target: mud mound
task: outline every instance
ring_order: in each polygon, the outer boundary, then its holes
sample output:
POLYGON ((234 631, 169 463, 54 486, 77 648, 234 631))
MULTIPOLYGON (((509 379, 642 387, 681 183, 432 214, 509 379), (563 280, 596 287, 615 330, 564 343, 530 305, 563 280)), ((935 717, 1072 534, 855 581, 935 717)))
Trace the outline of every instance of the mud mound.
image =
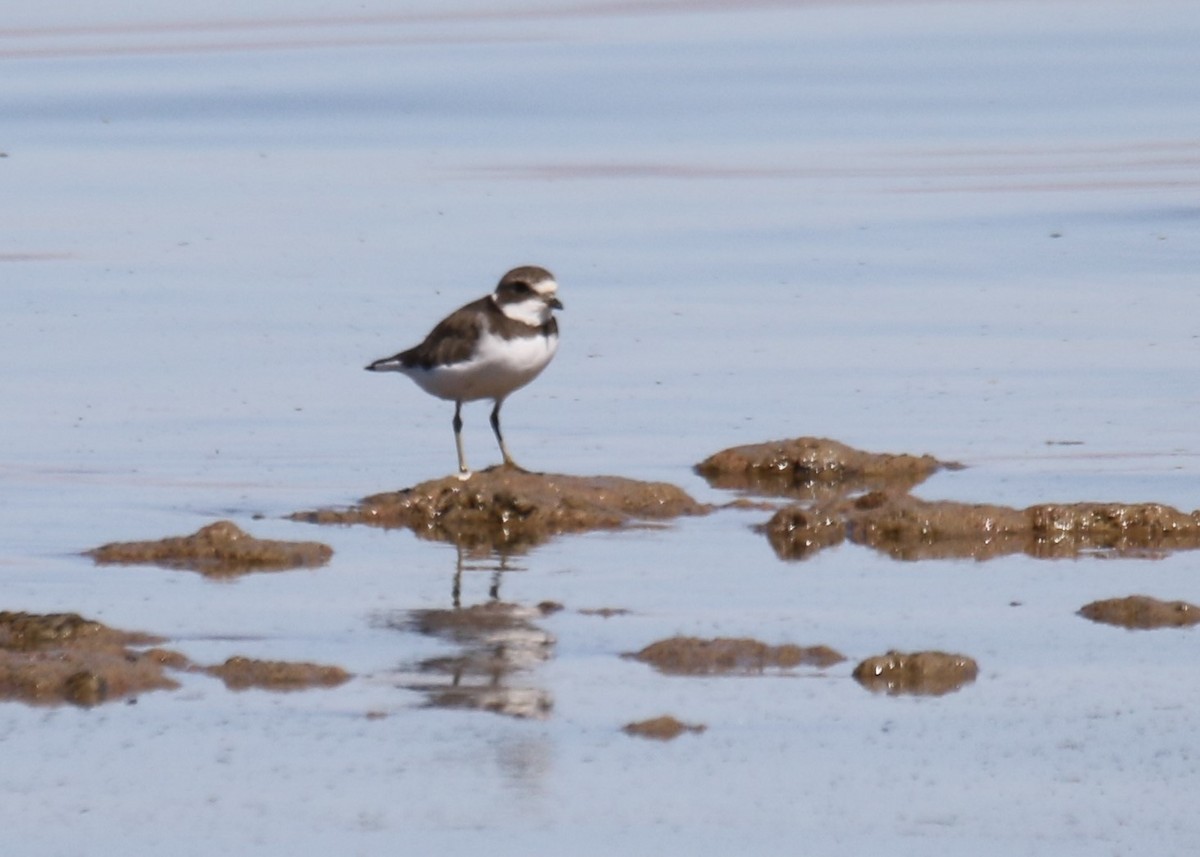
POLYGON ((283 691, 304 689, 316 686, 325 687, 337 686, 349 680, 350 674, 341 668, 304 662, 265 661, 235 655, 221 664, 200 670, 221 679, 230 690, 257 688, 283 691))
POLYGON ((291 542, 256 539, 228 521, 218 521, 187 537, 170 537, 155 541, 110 543, 86 552, 98 564, 152 564, 175 569, 193 570, 209 576, 224 577, 254 572, 321 566, 333 555, 329 546, 315 542, 291 542))
POLYGON ((899 559, 910 560, 944 558, 986 558, 1025 551, 1034 547, 1034 537, 1027 517, 1023 511, 1002 506, 941 501, 925 501, 909 496, 874 493, 863 496, 843 510, 843 520, 849 540, 870 547, 899 559))
POLYGON ((704 732, 707 727, 702 724, 687 724, 669 715, 664 715, 659 717, 627 724, 621 729, 627 734, 662 741, 672 740, 687 732, 698 733, 704 732))
POLYGON ((763 528, 774 550, 782 559, 804 559, 824 549, 838 544, 845 540, 847 529, 846 519, 841 513, 795 506, 779 510, 763 528))
POLYGON ((1090 602, 1078 611, 1079 615, 1095 622, 1142 630, 1173 627, 1184 627, 1200 624, 1200 607, 1183 601, 1162 601, 1145 595, 1134 595, 1125 597, 1090 602))
POLYGON ((891 651, 884 655, 865 659, 854 669, 853 676, 862 686, 874 692, 885 692, 891 695, 911 694, 916 695, 945 695, 975 681, 978 671, 977 663, 967 656, 934 651, 910 653, 891 651))
POLYGON ((689 637, 675 637, 653 643, 638 652, 624 656, 650 665, 662 673, 674 675, 759 674, 769 669, 785 670, 801 666, 827 667, 844 660, 843 656, 827 646, 803 647, 790 644, 774 646, 749 638, 717 638, 709 640, 689 637))
POLYGON ((1200 510, 1188 513, 1157 503, 1128 504, 1108 503, 1081 503, 1068 505, 1044 504, 1025 509, 1030 528, 1047 555, 1059 555, 1060 547, 1068 557, 1081 552, 1098 550, 1120 554, 1143 555, 1200 547, 1200 510))
POLYGON ((907 491, 943 467, 958 467, 929 456, 864 452, 830 439, 802 437, 730 448, 714 454, 696 466, 695 470, 714 487, 762 495, 795 497, 826 501, 862 491, 886 489, 907 491))
POLYGON ((523 547, 538 544, 558 534, 625 527, 644 521, 659 521, 685 515, 705 514, 709 510, 675 486, 663 483, 649 483, 612 476, 585 477, 528 473, 511 468, 498 467, 476 473, 465 481, 453 476, 425 482, 408 489, 369 496, 348 509, 328 509, 294 513, 291 519, 323 524, 365 524, 388 528, 409 528, 422 537, 470 547, 523 547))
POLYGON ((147 635, 117 631, 73 613, 55 614, 35 614, 0 611, 0 698, 39 704, 72 704, 89 706, 151 690, 177 687, 177 683, 165 675, 164 667, 175 662, 175 655, 159 650, 139 651, 130 647, 147 645, 158 640, 147 635))
POLYGON ((1037 558, 1068 558, 1090 553, 1118 556, 1153 556, 1173 551, 1200 547, 1200 512, 1187 513, 1159 504, 1078 503, 1074 504, 1043 504, 1020 509, 994 505, 922 500, 909 496, 874 491, 851 501, 812 508, 791 507, 778 511, 763 528, 777 554, 783 559, 802 559, 844 539, 879 550, 897 559, 973 558, 981 560, 1020 552, 1037 558))

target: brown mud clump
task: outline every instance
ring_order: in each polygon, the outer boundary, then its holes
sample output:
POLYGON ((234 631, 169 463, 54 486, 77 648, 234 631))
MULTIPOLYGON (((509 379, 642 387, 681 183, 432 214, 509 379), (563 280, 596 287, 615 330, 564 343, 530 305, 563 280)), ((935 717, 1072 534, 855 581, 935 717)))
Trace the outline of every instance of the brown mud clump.
POLYGON ((621 528, 643 522, 706 513, 710 510, 671 484, 642 482, 613 476, 586 477, 529 473, 514 468, 498 467, 475 473, 465 480, 454 476, 428 481, 404 490, 373 495, 346 509, 329 509, 295 513, 290 518, 319 524, 365 524, 388 528, 409 528, 421 537, 471 547, 530 547, 562 533, 621 528))
POLYGON ((1102 600, 1089 603, 1078 611, 1080 615, 1094 622, 1119 626, 1130 629, 1144 630, 1161 628, 1184 627, 1200 624, 1200 607, 1183 601, 1162 601, 1145 595, 1134 595, 1126 597, 1102 600))
POLYGON ((275 691, 341 684, 351 676, 342 669, 311 664, 264 661, 235 657, 216 667, 199 667, 182 654, 161 648, 144 648, 163 641, 147 634, 116 630, 73 613, 43 614, 3 611, 0 615, 0 699, 47 705, 70 703, 86 707, 133 696, 144 691, 177 688, 179 683, 165 673, 169 670, 210 673, 222 679, 231 690, 255 686, 275 691))
POLYGON ((768 539, 776 553, 783 559, 803 559, 824 549, 841 543, 846 537, 846 521, 841 515, 817 509, 806 509, 796 505, 778 511, 764 527, 768 539))
POLYGON ((939 461, 928 455, 920 456, 866 452, 829 439, 802 437, 730 448, 714 454, 696 466, 696 471, 714 487, 762 495, 796 497, 824 501, 863 491, 888 489, 906 492, 941 468, 959 466, 939 461))
POLYGON ((670 715, 664 715, 643 721, 632 722, 624 726, 622 730, 629 735, 662 741, 672 740, 687 732, 699 734, 708 728, 702 724, 687 724, 670 715))
POLYGON ((264 661, 239 656, 235 656, 218 665, 204 668, 200 670, 222 680, 229 689, 236 690, 255 688, 284 691, 304 689, 312 687, 333 687, 350 680, 350 674, 340 667, 320 665, 304 662, 264 661))
POLYGON ((158 642, 157 638, 142 634, 117 631, 73 613, 43 614, 3 611, 0 615, 0 699, 16 700, 37 704, 71 704, 89 706, 151 690, 177 687, 177 683, 165 675, 164 669, 177 663, 175 654, 155 649, 142 651, 136 648, 158 642))
POLYGON ((624 656, 650 665, 660 672, 671 675, 760 674, 770 669, 786 670, 801 666, 828 667, 845 659, 841 654, 826 646, 803 647, 790 644, 774 646, 750 638, 717 638, 709 640, 689 637, 674 637, 650 644, 640 651, 624 656))
POLYGON ((224 577, 259 571, 269 571, 321 566, 328 562, 333 550, 322 543, 263 540, 249 535, 229 521, 218 521, 187 537, 170 537, 155 541, 110 543, 86 552, 98 564, 153 564, 168 568, 192 570, 209 576, 224 577))
POLYGON ((865 659, 854 669, 853 676, 862 686, 874 692, 885 692, 891 695, 945 695, 975 681, 978 674, 978 666, 972 658, 962 655, 931 651, 908 653, 891 651, 884 655, 865 659))
POLYGON ((783 559, 803 559, 844 538, 903 560, 950 558, 986 559, 1020 552, 1038 558, 1072 558, 1091 553, 1119 556, 1151 556, 1200 547, 1200 512, 1187 513, 1159 504, 1080 503, 1072 504, 1043 504, 1020 509, 995 505, 926 500, 883 492, 871 492, 852 500, 811 508, 791 507, 778 511, 763 528, 776 553, 783 559))

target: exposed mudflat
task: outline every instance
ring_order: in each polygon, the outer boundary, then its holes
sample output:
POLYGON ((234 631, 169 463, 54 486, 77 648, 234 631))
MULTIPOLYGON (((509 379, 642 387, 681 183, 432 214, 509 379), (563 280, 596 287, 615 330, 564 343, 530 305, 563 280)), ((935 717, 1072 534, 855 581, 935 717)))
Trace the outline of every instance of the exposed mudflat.
POLYGON ((856 666, 852 676, 864 687, 874 692, 885 692, 891 695, 942 695, 955 691, 975 681, 979 671, 976 662, 968 656, 935 651, 909 652, 890 651, 884 655, 867 658, 856 666))
POLYGON ((347 681, 352 677, 347 671, 339 667, 302 662, 260 660, 234 655, 221 664, 200 669, 222 680, 230 690, 256 688, 285 691, 316 687, 334 687, 347 681))
POLYGON ((868 453, 831 440, 804 437, 732 448, 712 455, 695 468, 714 486, 758 494, 793 496, 802 502, 777 511, 762 528, 777 554, 784 559, 802 559, 847 540, 904 560, 951 558, 985 559, 1020 552, 1037 558, 1065 558, 1093 552, 1116 556, 1145 556, 1200 547, 1200 511, 1186 512, 1161 503, 1084 502, 1067 504, 1043 503, 1025 508, 918 499, 908 491, 940 468, 961 468, 926 455, 868 453))
POLYGON ((826 438, 800 437, 739 446, 723 450, 710 456, 696 466, 696 471, 716 488, 741 491, 753 494, 827 500, 863 491, 887 488, 907 491, 942 468, 959 466, 952 463, 939 461, 931 456, 866 452, 826 438))
POLYGON ((98 564, 152 564, 168 568, 192 570, 213 577, 233 576, 258 571, 272 571, 325 565, 333 554, 329 546, 316 542, 295 542, 259 539, 248 534, 230 521, 222 520, 206 526, 190 536, 169 537, 153 541, 117 542, 106 544, 85 553, 98 564))
POLYGON ((663 715, 651 719, 629 723, 624 726, 622 731, 629 735, 663 741, 672 740, 686 733, 702 733, 707 729, 706 725, 685 723, 670 715, 663 715))
POLYGON ((179 664, 173 653, 147 647, 162 640, 145 634, 119 631, 72 613, 40 614, 0 611, 0 698, 39 704, 69 703, 90 706, 152 690, 178 687, 177 683, 166 674, 166 666, 179 664))
POLYGON ((1184 512, 1158 503, 1098 503, 1040 504, 1021 509, 995 505, 923 500, 907 495, 875 492, 832 506, 782 508, 762 527, 776 553, 783 559, 801 559, 846 539, 903 560, 954 558, 989 559, 1018 552, 1037 558, 1069 558, 1091 553, 1115 556, 1149 556, 1200 547, 1200 512, 1184 512))
POLYGON ((497 467, 474 473, 465 481, 453 476, 428 481, 404 490, 371 495, 350 508, 317 510, 292 514, 291 519, 323 524, 364 524, 388 528, 408 528, 421 537, 472 547, 517 548, 535 545, 559 534, 619 528, 709 512, 677 486, 659 482, 646 482, 614 476, 576 476, 530 473, 513 468, 497 467))
POLYGON ((1081 616, 1095 622, 1142 630, 1187 627, 1200 624, 1200 606, 1183 601, 1165 601, 1142 595, 1132 595, 1124 597, 1100 600, 1087 604, 1078 611, 1081 616))
POLYGON ((824 549, 841 543, 846 539, 848 529, 845 517, 836 510, 791 506, 777 511, 761 529, 765 532, 775 552, 783 559, 804 559, 824 549))
POLYGON ((844 656, 829 647, 821 645, 806 647, 790 644, 773 646, 757 640, 746 638, 727 638, 705 639, 690 637, 673 637, 650 644, 636 653, 630 653, 624 656, 650 665, 660 672, 671 675, 760 674, 769 670, 786 670, 802 666, 824 668, 845 660, 844 656))
POLYGON ((337 667, 233 657, 214 667, 199 667, 182 654, 156 646, 164 640, 144 633, 117 630, 73 613, 38 614, 0 611, 0 698, 47 705, 67 703, 86 706, 132 697, 147 691, 178 688, 179 684, 168 671, 204 672, 220 678, 232 689, 255 687, 274 690, 292 690, 315 686, 332 686, 350 679, 349 673, 337 667))

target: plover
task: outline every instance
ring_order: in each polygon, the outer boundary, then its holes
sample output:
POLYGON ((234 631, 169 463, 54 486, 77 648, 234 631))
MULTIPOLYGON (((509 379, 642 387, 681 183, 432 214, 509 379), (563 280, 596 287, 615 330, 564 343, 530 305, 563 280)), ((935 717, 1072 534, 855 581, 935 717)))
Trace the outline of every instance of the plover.
POLYGON ((408 376, 430 395, 455 402, 453 424, 460 478, 467 479, 470 475, 463 450, 461 409, 464 402, 486 399, 494 400, 490 421, 506 466, 518 467, 507 448, 500 426, 500 409, 507 396, 535 379, 552 359, 558 347, 558 326, 552 311, 564 307, 557 297, 557 284, 552 274, 539 266, 521 266, 506 272, 492 294, 465 305, 438 323, 420 345, 373 362, 364 368, 371 371, 396 371, 408 376))

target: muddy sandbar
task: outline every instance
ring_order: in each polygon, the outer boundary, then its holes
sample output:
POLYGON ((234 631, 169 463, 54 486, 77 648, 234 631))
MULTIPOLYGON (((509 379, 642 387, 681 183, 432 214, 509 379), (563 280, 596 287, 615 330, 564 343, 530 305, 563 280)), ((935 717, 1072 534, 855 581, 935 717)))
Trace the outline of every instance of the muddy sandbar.
POLYGON ((932 651, 906 653, 892 650, 884 655, 869 658, 857 664, 852 676, 864 687, 874 692, 885 692, 890 695, 942 695, 955 691, 975 681, 979 668, 973 659, 964 655, 932 651))
POLYGON ((454 476, 428 481, 407 489, 368 496, 350 508, 317 510, 292 514, 291 519, 324 524, 364 524, 388 528, 407 528, 424 538, 449 542, 468 547, 518 548, 537 544, 559 534, 604 529, 613 529, 710 511, 677 487, 666 483, 650 483, 613 476, 576 476, 529 473, 512 468, 497 467, 475 473, 466 481, 454 476))
POLYGON ((826 646, 803 647, 791 644, 774 646, 749 638, 725 638, 705 639, 690 637, 673 637, 650 644, 638 652, 629 653, 624 656, 650 665, 660 672, 671 675, 760 674, 768 670, 786 670, 801 666, 828 667, 845 659, 841 654, 826 646))
POLYGON ((1094 622, 1141 630, 1192 626, 1200 623, 1200 607, 1183 601, 1164 601, 1144 595, 1132 595, 1126 597, 1101 600, 1089 603, 1079 610, 1078 614, 1094 622))
POLYGON ((110 543, 86 552, 98 564, 152 564, 164 567, 197 571, 208 576, 225 577, 259 571, 268 571, 321 566, 329 561, 333 551, 329 546, 316 542, 296 542, 258 539, 244 532, 232 522, 223 520, 206 526, 190 536, 169 537, 154 541, 110 543))

